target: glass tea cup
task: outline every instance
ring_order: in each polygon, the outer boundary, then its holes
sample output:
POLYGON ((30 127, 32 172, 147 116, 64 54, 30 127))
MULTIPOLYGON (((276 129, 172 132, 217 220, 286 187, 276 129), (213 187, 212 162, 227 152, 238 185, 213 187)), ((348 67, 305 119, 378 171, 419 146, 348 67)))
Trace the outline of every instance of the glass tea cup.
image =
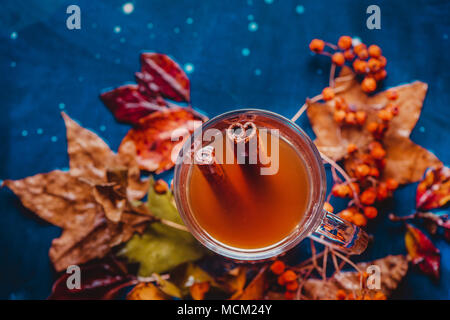
MULTIPOLYGON (((326 178, 324 166, 319 152, 312 141, 301 128, 291 121, 273 112, 255 109, 243 109, 222 114, 204 123, 184 144, 176 161, 174 181, 174 192, 176 204, 184 223, 196 239, 206 247, 214 252, 226 257, 240 261, 258 261, 272 258, 281 255, 307 237, 349 254, 360 254, 367 248, 368 238, 366 233, 358 227, 323 209, 326 191, 326 178), (294 149, 301 158, 306 169, 308 182, 307 199, 302 217, 291 231, 279 241, 259 247, 245 248, 228 244, 215 238, 212 233, 203 226, 196 217, 189 195, 190 181, 196 156, 212 150, 211 141, 219 137, 212 138, 210 133, 205 140, 206 133, 212 131, 217 133, 230 132, 230 127, 237 123, 244 125, 251 124, 257 130, 265 129, 274 132, 294 149)), ((245 137, 245 133, 237 132, 241 137, 245 137)), ((210 174, 220 174, 214 171, 210 174)), ((209 160, 211 160, 211 153, 209 153, 209 160)), ((218 197, 222 196, 219 192, 218 197)))

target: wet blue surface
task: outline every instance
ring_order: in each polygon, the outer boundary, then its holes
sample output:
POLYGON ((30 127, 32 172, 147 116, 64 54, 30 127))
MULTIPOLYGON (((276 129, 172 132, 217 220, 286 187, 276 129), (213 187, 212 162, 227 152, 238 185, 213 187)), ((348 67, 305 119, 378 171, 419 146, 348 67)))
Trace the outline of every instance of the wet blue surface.
MULTIPOLYGON (((207 1, 154 1, 134 0, 134 12, 125 15, 122 7, 127 1, 20 1, 2 1, 0 13, 0 127, 0 179, 16 179, 68 166, 64 126, 60 113, 62 109, 83 125, 98 132, 115 150, 129 127, 117 123, 97 97, 101 91, 133 80, 133 73, 139 69, 139 52, 154 51, 168 54, 190 71, 192 101, 194 106, 211 116, 241 107, 255 107, 269 109, 288 117, 293 116, 306 97, 316 96, 327 83, 329 62, 325 57, 312 57, 307 46, 310 40, 316 37, 335 42, 341 34, 358 36, 365 42, 379 44, 388 60, 388 78, 385 85, 392 86, 417 79, 429 83, 429 90, 421 117, 411 137, 415 142, 431 150, 448 166, 450 159, 450 150, 448 146, 450 109, 449 76, 449 26, 450 1, 376 1, 381 8, 382 30, 369 30, 365 27, 366 9, 373 1, 303 1, 299 0, 207 1), (66 28, 66 9, 69 4, 79 4, 82 14, 82 30, 71 31, 66 28)), ((21 206, 17 198, 7 189, 0 191, 0 299, 42 299, 48 296, 55 275, 48 258, 48 250, 52 239, 60 235, 60 230, 36 218, 21 206)), ((442 279, 436 283, 415 271, 411 271, 395 295, 396 298, 438 299, 450 298, 450 247, 443 240, 435 239, 442 254, 442 279)), ((389 222, 384 214, 369 229, 376 238, 375 244, 360 259, 380 258, 388 254, 405 253, 402 226, 389 222)), ((414 210, 415 184, 396 191, 396 200, 385 210, 408 215, 414 210)), ((308 121, 304 116, 298 123, 312 135, 308 121)), ((305 254, 305 244, 299 248, 300 255, 305 254)))

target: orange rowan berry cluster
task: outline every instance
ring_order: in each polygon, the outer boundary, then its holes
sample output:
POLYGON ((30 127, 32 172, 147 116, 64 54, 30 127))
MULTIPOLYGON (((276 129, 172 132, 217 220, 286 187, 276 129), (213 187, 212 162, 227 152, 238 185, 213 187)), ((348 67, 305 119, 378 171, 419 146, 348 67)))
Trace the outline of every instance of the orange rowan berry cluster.
POLYGON ((385 69, 387 62, 386 58, 382 55, 382 51, 380 47, 376 45, 371 45, 368 47, 363 43, 355 44, 353 40, 350 36, 341 36, 338 41, 337 46, 325 42, 319 39, 313 39, 309 45, 310 50, 318 54, 330 55, 333 64, 337 66, 343 66, 346 62, 351 63, 353 70, 359 75, 363 77, 361 85, 362 88, 365 92, 370 93, 376 90, 378 82, 384 80, 388 74, 385 69), (326 46, 335 51, 332 53, 326 52, 324 51, 326 46))
MULTIPOLYGON (((354 106, 349 106, 345 99, 341 97, 337 97, 333 99, 334 105, 334 112, 333 117, 337 124, 344 125, 355 125, 362 126, 366 121, 367 117, 367 113, 364 111, 355 109, 354 106)), ((322 92, 322 94, 325 101, 326 99, 322 92)))
POLYGON ((273 264, 269 267, 273 274, 277 276, 277 284, 285 288, 285 299, 292 300, 295 296, 296 290, 298 289, 298 285, 297 275, 294 271, 290 270, 286 270, 286 265, 281 260, 277 260, 272 263, 273 264))
POLYGON ((367 225, 367 217, 356 207, 350 207, 348 208, 343 210, 338 214, 341 218, 354 224, 358 226, 362 227, 367 225))

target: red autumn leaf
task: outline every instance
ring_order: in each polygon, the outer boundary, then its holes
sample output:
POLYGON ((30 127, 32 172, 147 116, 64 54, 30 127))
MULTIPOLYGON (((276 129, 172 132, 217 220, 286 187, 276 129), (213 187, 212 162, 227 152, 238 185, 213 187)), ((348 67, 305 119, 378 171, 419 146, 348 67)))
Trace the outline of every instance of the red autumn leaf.
POLYGON ((162 111, 155 112, 142 119, 141 119, 139 127, 131 129, 124 138, 119 149, 119 155, 127 141, 132 141, 136 149, 136 159, 141 169, 150 171, 154 171, 158 174, 173 167, 176 156, 182 145, 184 138, 193 133, 194 129, 200 125, 204 119, 189 108, 178 108, 172 108, 162 111))
POLYGON ((426 235, 418 229, 407 223, 407 231, 405 237, 405 241, 406 247, 413 264, 418 266, 421 271, 426 274, 438 279, 440 271, 440 252, 426 235))
POLYGON ((138 124, 140 119, 155 111, 160 111, 166 109, 166 103, 162 97, 158 96, 152 98, 145 96, 139 91, 139 87, 136 85, 125 85, 101 94, 100 97, 103 102, 114 115, 116 119, 120 122, 130 123, 135 125, 138 124))
POLYGON ((140 91, 147 96, 152 97, 162 96, 169 99, 180 102, 190 102, 190 83, 188 78, 184 72, 176 62, 171 59, 166 55, 157 53, 141 53, 141 72, 136 73, 136 79, 139 85, 140 91))
POLYGON ((419 183, 416 194, 416 208, 423 210, 428 210, 441 207, 448 203, 450 200, 450 168, 446 167, 443 167, 435 169, 431 169, 427 171, 423 180, 419 183))
POLYGON ((52 292, 48 299, 55 300, 100 299, 114 299, 122 288, 136 284, 135 277, 129 274, 124 264, 111 258, 105 258, 105 259, 94 261, 84 265, 80 266, 80 289, 69 289, 67 285, 73 283, 71 277, 76 273, 63 273, 55 282, 52 288, 52 292))

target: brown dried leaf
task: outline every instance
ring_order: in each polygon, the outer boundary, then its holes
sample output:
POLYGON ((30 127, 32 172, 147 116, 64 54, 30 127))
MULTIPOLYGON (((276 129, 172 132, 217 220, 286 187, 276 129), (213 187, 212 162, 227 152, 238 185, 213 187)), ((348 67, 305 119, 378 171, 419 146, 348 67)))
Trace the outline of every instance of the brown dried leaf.
MULTIPOLYGON (((303 288, 303 294, 307 299, 320 300, 335 300, 338 290, 344 290, 347 294, 360 290, 360 276, 358 272, 340 272, 335 274, 325 281, 311 278, 305 281, 303 288)), ((370 262, 366 262, 357 264, 358 268, 364 271, 371 265, 376 265, 380 267, 381 274, 380 275, 381 287, 380 291, 386 295, 386 297, 390 296, 395 289, 406 274, 408 269, 408 263, 406 257, 402 255, 390 256, 370 262)))
MULTIPOLYGON (((409 183, 419 180, 426 168, 442 164, 433 154, 410 141, 409 137, 420 115, 428 84, 416 81, 411 83, 393 88, 400 94, 396 103, 399 107, 400 112, 390 123, 383 139, 387 153, 387 162, 384 177, 396 179, 400 183, 409 183)), ((337 88, 347 88, 335 96, 343 98, 358 110, 367 111, 367 121, 363 127, 349 126, 340 126, 333 119, 333 110, 332 102, 326 103, 309 103, 307 113, 316 137, 315 144, 322 153, 337 161, 343 159, 347 154, 347 146, 351 143, 356 145, 360 149, 366 149, 369 143, 375 140, 366 128, 367 124, 377 119, 377 112, 387 101, 385 91, 369 97, 363 90, 356 79, 340 82, 337 88)), ((354 74, 349 68, 343 68, 340 76, 346 76, 354 74)), ((352 158, 346 160, 345 166, 349 169, 352 165, 352 158)))
POLYGON ((264 295, 267 284, 267 267, 263 267, 259 272, 247 286, 242 292, 241 294, 237 294, 232 297, 233 300, 260 300, 264 299, 264 295))
POLYGON ((45 220, 62 228, 63 230, 61 237, 53 240, 49 255, 57 271, 62 271, 68 266, 74 264, 81 264, 90 260, 103 257, 115 246, 130 239, 135 232, 143 232, 152 217, 134 214, 132 209, 128 205, 127 190, 129 180, 141 187, 141 183, 136 175, 131 175, 126 167, 122 184, 117 180, 117 176, 108 171, 117 164, 123 166, 131 161, 128 157, 114 154, 104 142, 93 133, 79 126, 65 114, 63 114, 67 126, 68 148, 70 159, 70 172, 65 172, 56 170, 49 173, 41 174, 14 181, 8 179, 4 182, 21 200, 23 205, 45 220), (105 191, 113 187, 114 197, 106 201, 105 191))

